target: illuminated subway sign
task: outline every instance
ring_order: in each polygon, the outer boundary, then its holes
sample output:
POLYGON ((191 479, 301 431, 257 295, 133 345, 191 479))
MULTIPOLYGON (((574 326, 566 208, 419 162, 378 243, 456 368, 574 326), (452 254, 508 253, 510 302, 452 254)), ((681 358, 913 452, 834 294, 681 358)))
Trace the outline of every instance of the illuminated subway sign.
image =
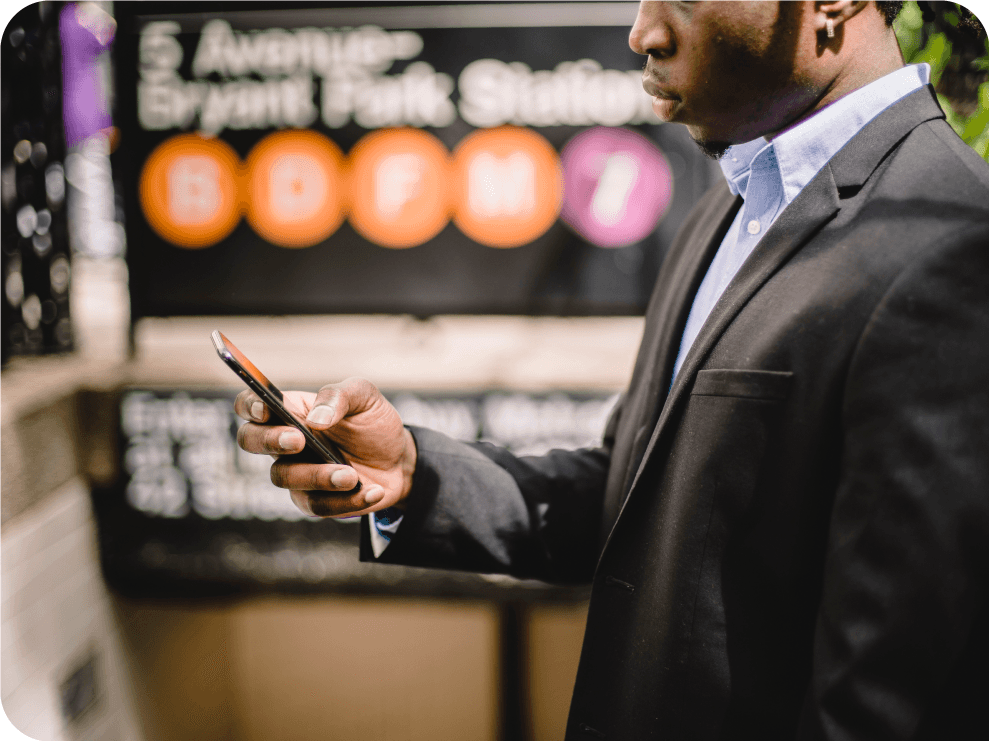
POLYGON ((522 126, 595 125, 617 126, 658 122, 651 108, 651 100, 641 87, 641 71, 605 69, 593 59, 560 62, 553 70, 533 70, 524 63, 481 58, 466 65, 456 80, 421 60, 410 63, 400 74, 386 74, 396 61, 414 60, 423 50, 423 38, 415 31, 389 31, 369 24, 355 29, 276 28, 247 32, 234 30, 226 20, 212 20, 203 25, 190 65, 192 80, 183 79, 178 72, 185 58, 176 21, 155 21, 142 26, 139 44, 138 121, 145 130, 198 129, 215 135, 227 129, 304 128, 320 119, 327 128, 341 128, 352 121, 363 128, 449 126, 459 117, 475 127, 491 127, 509 123, 522 126), (450 98, 456 89, 459 105, 450 98))
POLYGON ((113 165, 123 191, 132 317, 226 314, 262 315, 339 313, 627 315, 643 310, 661 257, 696 200, 721 173, 698 153, 683 127, 661 125, 641 84, 641 61, 626 44, 637 6, 627 2, 506 2, 285 4, 262 2, 240 6, 203 0, 195 4, 120 3, 115 67, 117 124, 122 134, 113 165))

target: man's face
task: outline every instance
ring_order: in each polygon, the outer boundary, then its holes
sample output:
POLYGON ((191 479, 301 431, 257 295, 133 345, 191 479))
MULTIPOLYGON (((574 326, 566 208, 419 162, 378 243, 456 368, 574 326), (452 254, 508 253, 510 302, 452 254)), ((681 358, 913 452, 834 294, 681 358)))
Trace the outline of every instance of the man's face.
POLYGON ((692 137, 706 150, 716 150, 778 131, 813 104, 818 94, 799 71, 804 63, 799 54, 806 45, 805 3, 787 2, 666 2, 643 0, 629 39, 634 52, 648 56, 643 76, 643 87, 654 97, 653 108, 662 120, 686 124, 692 137))

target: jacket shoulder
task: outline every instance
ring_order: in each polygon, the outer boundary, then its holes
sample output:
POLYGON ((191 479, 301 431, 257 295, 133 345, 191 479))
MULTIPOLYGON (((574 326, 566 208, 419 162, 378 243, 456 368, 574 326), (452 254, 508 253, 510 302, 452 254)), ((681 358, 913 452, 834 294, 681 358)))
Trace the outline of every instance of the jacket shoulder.
POLYGON ((989 163, 980 157, 969 145, 965 144, 949 125, 944 120, 925 123, 923 128, 936 138, 945 161, 946 166, 962 175, 966 172, 976 182, 971 185, 984 196, 989 195, 989 163))
POLYGON ((899 191, 901 195, 938 205, 953 204, 974 207, 973 216, 989 217, 989 164, 959 138, 945 120, 939 119, 924 122, 915 128, 891 154, 890 162, 882 178, 887 186, 899 191))

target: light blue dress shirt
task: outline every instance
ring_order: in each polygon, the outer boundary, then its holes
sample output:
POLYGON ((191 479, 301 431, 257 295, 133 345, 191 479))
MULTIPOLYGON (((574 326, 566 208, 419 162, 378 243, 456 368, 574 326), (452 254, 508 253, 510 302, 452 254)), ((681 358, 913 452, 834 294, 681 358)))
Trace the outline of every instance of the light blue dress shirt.
MULTIPOLYGON (((674 380, 690 348, 725 289, 754 250, 764 234, 783 211, 834 155, 870 121, 888 107, 907 95, 929 83, 930 67, 926 64, 906 66, 841 98, 770 142, 763 138, 732 146, 719 163, 732 193, 741 195, 744 202, 721 244, 695 296, 682 338, 673 374, 674 380)), ((369 517, 372 548, 376 557, 381 555, 402 521, 401 510, 388 508, 369 517)))
POLYGON ((744 202, 721 244, 696 294, 684 331, 672 378, 675 379, 692 345, 722 294, 775 220, 834 155, 870 121, 887 108, 905 96, 929 83, 930 67, 926 63, 903 67, 839 99, 796 126, 768 142, 763 138, 732 146, 719 162, 731 192, 742 196, 744 202))

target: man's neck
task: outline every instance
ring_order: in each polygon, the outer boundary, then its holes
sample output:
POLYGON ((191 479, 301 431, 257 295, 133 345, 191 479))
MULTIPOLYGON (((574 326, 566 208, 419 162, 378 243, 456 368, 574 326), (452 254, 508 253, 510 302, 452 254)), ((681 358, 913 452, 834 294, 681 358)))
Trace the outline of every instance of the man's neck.
POLYGON ((843 97, 905 66, 897 41, 892 29, 888 29, 883 42, 873 49, 855 48, 842 49, 840 57, 836 57, 833 71, 825 77, 824 84, 820 86, 818 96, 807 106, 782 127, 764 136, 767 142, 793 128, 843 97), (846 63, 851 59, 855 63, 846 63))

